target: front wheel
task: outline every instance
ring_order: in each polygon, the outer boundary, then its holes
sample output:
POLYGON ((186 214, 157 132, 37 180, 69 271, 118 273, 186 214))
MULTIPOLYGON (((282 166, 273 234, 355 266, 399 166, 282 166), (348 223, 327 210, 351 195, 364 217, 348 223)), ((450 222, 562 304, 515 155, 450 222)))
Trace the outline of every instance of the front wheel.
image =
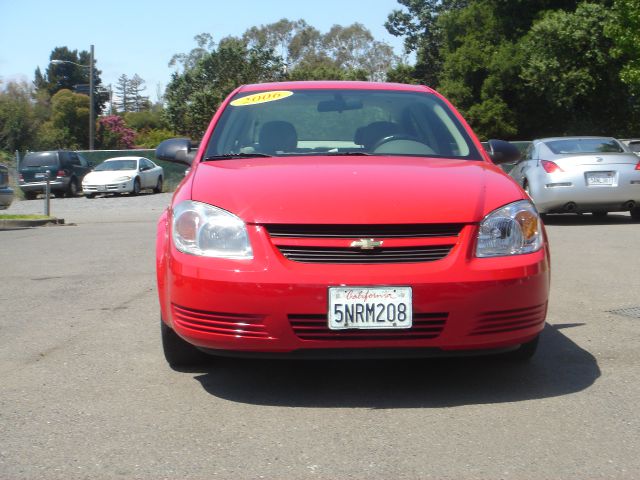
POLYGON ((139 177, 134 180, 132 195, 139 195, 139 194, 141 190, 141 185, 139 177))
POLYGON ((519 348, 516 350, 503 354, 504 358, 508 360, 516 363, 525 362, 529 361, 534 355, 536 353, 539 342, 539 335, 532 340, 528 342, 521 344, 519 348))
POLYGON ((161 319, 161 334, 164 357, 170 366, 175 368, 184 367, 190 367, 197 366, 204 363, 209 357, 194 346, 184 340, 179 336, 168 326, 161 319))
POLYGON ((157 182, 156 186, 153 190, 154 193, 162 193, 163 187, 163 180, 162 176, 159 176, 157 182))

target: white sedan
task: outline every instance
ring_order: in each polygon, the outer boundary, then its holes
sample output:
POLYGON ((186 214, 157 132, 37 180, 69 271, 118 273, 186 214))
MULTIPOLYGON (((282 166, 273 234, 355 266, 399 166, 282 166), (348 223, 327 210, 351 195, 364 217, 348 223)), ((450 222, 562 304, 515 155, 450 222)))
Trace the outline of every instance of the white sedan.
POLYGON ((83 179, 82 186, 84 195, 88 198, 93 198, 96 194, 119 193, 130 193, 137 196, 142 189, 153 189, 154 193, 162 193, 164 173, 162 168, 147 158, 129 156, 108 159, 98 165, 88 174, 83 179))

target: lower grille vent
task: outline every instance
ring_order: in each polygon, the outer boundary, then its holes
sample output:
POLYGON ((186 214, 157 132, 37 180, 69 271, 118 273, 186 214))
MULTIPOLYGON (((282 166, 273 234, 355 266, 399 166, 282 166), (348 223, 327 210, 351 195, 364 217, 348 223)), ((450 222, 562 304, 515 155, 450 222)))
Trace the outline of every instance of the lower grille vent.
POLYGON ((269 336, 263 323, 264 317, 260 315, 252 315, 210 312, 185 308, 174 304, 172 307, 173 319, 178 326, 205 333, 209 333, 244 338, 268 338, 269 336))
POLYGON ((514 331, 536 327, 544 323, 546 314, 546 304, 542 304, 533 307, 518 309, 499 311, 486 312, 480 315, 474 328, 470 335, 482 335, 514 331))
POLYGON ((363 341, 370 340, 413 340, 432 339, 438 337, 441 333, 448 317, 448 313, 423 313, 413 315, 413 325, 410 329, 398 330, 382 330, 360 329, 333 331, 328 328, 328 321, 326 315, 302 314, 292 314, 287 317, 297 337, 303 340, 327 340, 334 341, 339 340, 350 341, 359 340, 363 341))

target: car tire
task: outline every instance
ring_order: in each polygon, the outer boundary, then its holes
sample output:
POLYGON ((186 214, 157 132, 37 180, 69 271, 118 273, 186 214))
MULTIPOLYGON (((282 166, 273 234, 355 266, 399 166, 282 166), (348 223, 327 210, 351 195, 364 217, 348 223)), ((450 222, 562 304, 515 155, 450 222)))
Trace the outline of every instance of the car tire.
POLYGON ((64 196, 69 197, 76 197, 78 194, 79 189, 78 188, 78 184, 76 179, 71 179, 69 183, 69 185, 66 191, 64 196))
POLYGON ((35 200, 37 197, 37 192, 24 192, 24 196, 25 200, 35 200))
POLYGON ((163 180, 162 176, 159 176, 157 182, 156 186, 153 190, 154 193, 162 193, 163 189, 163 180))
POLYGON ((139 177, 134 180, 133 189, 131 193, 131 194, 135 196, 140 194, 141 189, 141 185, 139 177))
POLYGON ((503 357, 514 363, 526 362, 530 360, 534 355, 536 353, 539 342, 540 334, 532 340, 528 342, 521 344, 519 348, 513 351, 503 354, 503 357))
POLYGON ((173 368, 193 367, 204 363, 210 357, 178 336, 173 329, 168 326, 161 319, 161 332, 162 344, 164 356, 168 364, 173 368))
POLYGON ((640 207, 636 207, 632 209, 631 208, 630 213, 631 217, 634 221, 639 222, 640 222, 640 207))
POLYGON ((87 199, 94 199, 96 195, 95 193, 90 193, 85 195, 87 199))

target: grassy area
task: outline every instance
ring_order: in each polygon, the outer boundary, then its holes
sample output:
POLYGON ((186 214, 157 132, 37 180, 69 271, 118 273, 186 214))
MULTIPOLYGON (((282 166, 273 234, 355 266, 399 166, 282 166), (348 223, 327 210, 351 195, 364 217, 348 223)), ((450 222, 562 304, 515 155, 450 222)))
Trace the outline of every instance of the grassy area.
POLYGON ((0 214, 0 220, 36 220, 51 219, 55 217, 43 215, 33 214, 26 214, 22 215, 16 214, 0 214))

